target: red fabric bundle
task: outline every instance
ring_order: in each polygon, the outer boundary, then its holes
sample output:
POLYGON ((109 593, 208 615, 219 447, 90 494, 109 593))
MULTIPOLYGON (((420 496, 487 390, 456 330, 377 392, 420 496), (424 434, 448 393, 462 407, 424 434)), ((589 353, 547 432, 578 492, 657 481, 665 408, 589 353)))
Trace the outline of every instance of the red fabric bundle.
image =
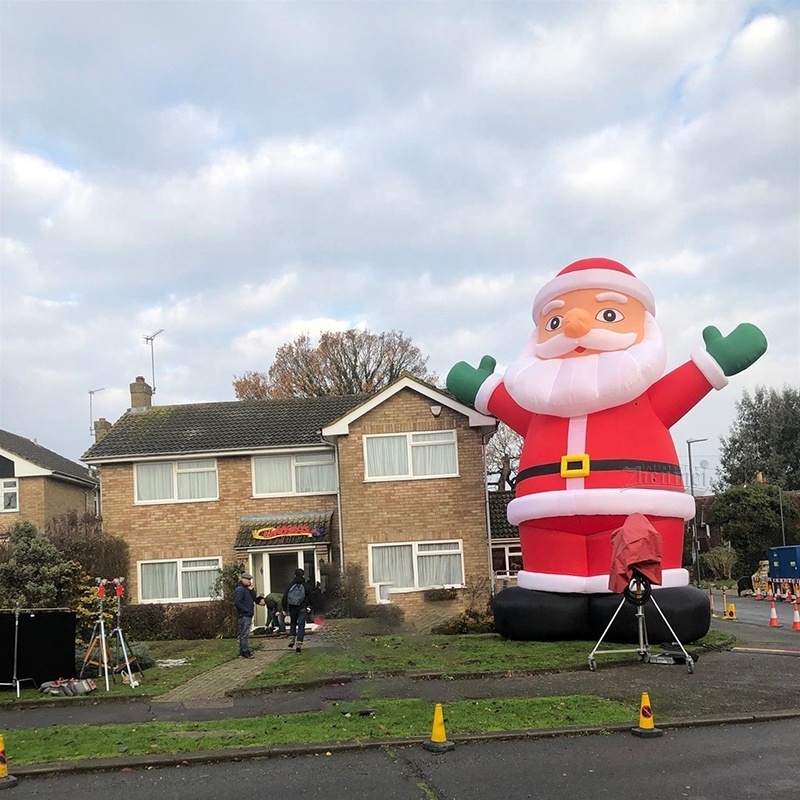
POLYGON ((635 513, 628 516, 621 527, 615 530, 611 535, 612 561, 609 582, 609 590, 617 594, 622 593, 632 580, 634 568, 653 584, 660 585, 662 578, 661 564, 662 558, 662 539, 660 534, 642 513, 635 513))

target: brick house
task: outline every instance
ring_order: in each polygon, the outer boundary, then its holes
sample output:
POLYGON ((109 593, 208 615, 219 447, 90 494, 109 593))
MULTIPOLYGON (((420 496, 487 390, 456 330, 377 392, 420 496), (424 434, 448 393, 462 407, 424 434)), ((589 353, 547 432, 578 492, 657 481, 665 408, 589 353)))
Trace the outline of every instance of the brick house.
MULTIPOLYGON (((392 602, 402 607, 409 619, 424 608, 426 589, 461 587, 472 577, 488 579, 490 561, 487 504, 483 456, 484 439, 495 430, 495 420, 459 403, 450 394, 406 375, 375 395, 152 406, 150 387, 139 377, 131 386, 131 408, 114 425, 100 424, 96 442, 82 457, 100 472, 104 524, 110 533, 124 536, 130 544, 129 594, 135 602, 192 602, 206 599, 222 564, 236 560, 254 575, 258 592, 283 591, 299 565, 311 580, 320 580, 323 565, 358 564, 363 570, 369 602, 392 602)), ((453 611, 464 606, 465 592, 456 592, 453 611)))
POLYGON ((4 532, 20 521, 30 521, 41 530, 50 519, 70 511, 75 511, 80 514, 96 511, 99 482, 89 469, 58 454, 28 439, 4 430, 0 430, 0 490, 2 494, 2 503, 0 507, 0 532, 4 532))

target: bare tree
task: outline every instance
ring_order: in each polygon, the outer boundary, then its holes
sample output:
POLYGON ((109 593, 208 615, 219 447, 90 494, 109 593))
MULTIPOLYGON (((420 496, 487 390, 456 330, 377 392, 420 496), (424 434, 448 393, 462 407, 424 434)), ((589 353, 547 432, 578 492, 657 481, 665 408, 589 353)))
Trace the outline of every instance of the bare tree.
POLYGON ((424 381, 437 385, 438 377, 427 370, 428 359, 411 340, 401 332, 391 331, 378 334, 355 329, 342 332, 324 332, 316 347, 307 333, 279 348, 268 373, 248 372, 234 378, 233 384, 237 399, 258 399, 363 394, 371 394, 383 388, 407 372, 424 381))
POLYGON ((497 431, 487 444, 487 473, 489 486, 494 488, 498 491, 515 488, 519 466, 519 461, 522 449, 523 438, 503 423, 498 423, 497 431))

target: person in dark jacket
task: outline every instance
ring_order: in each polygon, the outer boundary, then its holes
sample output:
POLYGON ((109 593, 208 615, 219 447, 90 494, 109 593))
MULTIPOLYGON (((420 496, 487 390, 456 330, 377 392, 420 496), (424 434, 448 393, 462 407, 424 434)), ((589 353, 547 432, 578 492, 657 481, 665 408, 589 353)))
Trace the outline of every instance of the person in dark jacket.
POLYGON ((283 595, 277 592, 268 594, 265 598, 267 612, 267 627, 272 631, 276 630, 282 635, 286 633, 286 628, 282 606, 283 595))
POLYGON ((249 636, 252 625, 255 605, 257 601, 256 595, 252 585, 253 577, 250 573, 243 573, 234 591, 234 605, 236 610, 239 634, 239 657, 252 658, 249 646, 249 636))
POLYGON ((282 609, 290 614, 290 640, 288 645, 290 648, 295 647, 296 653, 301 653, 305 630, 305 626, 313 604, 312 592, 305 579, 304 569, 297 568, 295 572, 295 577, 284 593, 282 604, 282 609))

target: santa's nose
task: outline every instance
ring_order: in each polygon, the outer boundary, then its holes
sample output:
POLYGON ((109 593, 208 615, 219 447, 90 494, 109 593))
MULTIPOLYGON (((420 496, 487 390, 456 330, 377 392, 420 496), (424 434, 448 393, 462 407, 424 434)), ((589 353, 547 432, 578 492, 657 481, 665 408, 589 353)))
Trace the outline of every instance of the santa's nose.
POLYGON ((592 327, 592 319, 589 313, 585 310, 581 308, 573 308, 565 313, 563 319, 563 330, 564 334, 571 338, 579 338, 587 333, 592 327))

